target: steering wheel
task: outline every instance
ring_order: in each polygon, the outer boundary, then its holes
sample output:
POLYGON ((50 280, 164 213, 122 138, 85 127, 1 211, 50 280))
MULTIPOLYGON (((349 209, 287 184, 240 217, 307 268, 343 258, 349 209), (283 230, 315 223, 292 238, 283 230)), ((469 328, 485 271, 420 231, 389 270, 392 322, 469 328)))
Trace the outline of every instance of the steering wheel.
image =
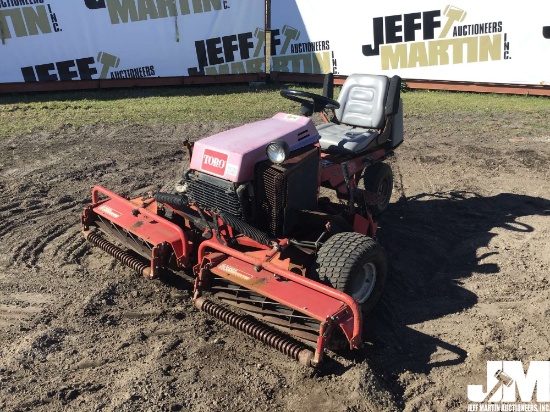
POLYGON ((300 103, 310 109, 316 112, 325 109, 337 109, 340 107, 340 103, 335 100, 321 95, 308 92, 304 91, 289 89, 284 89, 280 91, 281 96, 296 102, 300 103))

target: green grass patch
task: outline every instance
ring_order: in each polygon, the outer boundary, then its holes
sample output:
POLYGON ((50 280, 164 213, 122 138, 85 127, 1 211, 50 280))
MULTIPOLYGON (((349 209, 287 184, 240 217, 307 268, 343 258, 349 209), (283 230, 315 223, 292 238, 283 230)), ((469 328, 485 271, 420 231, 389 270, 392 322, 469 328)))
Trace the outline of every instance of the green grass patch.
MULTIPOLYGON (((145 124, 178 124, 190 122, 231 121, 244 122, 270 117, 277 112, 299 113, 300 105, 280 96, 278 91, 283 88, 295 88, 320 94, 322 88, 302 85, 279 84, 257 87, 238 84, 234 85, 221 85, 120 89, 23 94, 0 95, 0 136, 54 130, 67 125, 76 127, 99 123, 110 124, 124 123, 145 124)), ((472 113, 505 116, 517 116, 519 112, 530 114, 545 120, 550 110, 550 99, 541 97, 422 91, 410 91, 402 94, 406 116, 425 116, 449 113, 457 114, 472 113)))
POLYGON ((486 113, 493 115, 505 114, 510 115, 514 113, 547 113, 550 108, 550 99, 547 97, 519 95, 510 95, 483 93, 449 92, 443 91, 436 91, 417 90, 408 92, 402 94, 404 105, 407 115, 426 115, 430 113, 435 113, 439 114, 448 113, 457 113, 461 114, 476 113, 474 114, 486 113))

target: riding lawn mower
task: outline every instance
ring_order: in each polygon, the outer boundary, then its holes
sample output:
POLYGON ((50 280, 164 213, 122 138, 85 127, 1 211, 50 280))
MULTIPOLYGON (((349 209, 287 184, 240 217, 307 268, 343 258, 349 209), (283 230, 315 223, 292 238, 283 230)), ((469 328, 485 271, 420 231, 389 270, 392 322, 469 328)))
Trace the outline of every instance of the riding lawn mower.
POLYGON ((377 224, 375 220, 389 205, 394 180, 390 166, 384 162, 403 141, 403 121, 400 78, 380 75, 352 74, 346 80, 336 101, 333 97, 333 78, 327 74, 322 95, 291 89, 281 90, 281 96, 301 103, 301 115, 278 113, 272 117, 219 133, 186 145, 190 156, 189 168, 179 179, 173 190, 151 193, 132 199, 126 199, 101 186, 92 188, 92 202, 82 213, 83 234, 86 239, 138 273, 150 279, 184 271, 194 277, 194 303, 196 307, 277 349, 305 365, 315 367, 320 364, 326 351, 347 344, 352 349, 361 347, 364 316, 371 311, 381 296, 388 270, 386 252, 376 240, 377 224), (310 117, 316 112, 324 122, 316 127, 310 117))

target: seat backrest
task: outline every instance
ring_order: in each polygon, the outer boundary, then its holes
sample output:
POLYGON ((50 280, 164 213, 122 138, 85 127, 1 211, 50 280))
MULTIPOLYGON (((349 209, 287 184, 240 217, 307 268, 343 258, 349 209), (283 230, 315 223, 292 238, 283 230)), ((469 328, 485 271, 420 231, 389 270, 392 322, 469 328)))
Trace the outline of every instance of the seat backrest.
POLYGON ((387 76, 381 75, 359 74, 351 74, 346 80, 341 90, 338 100, 340 104, 340 108, 335 110, 336 117, 341 122, 349 125, 368 128, 379 129, 383 127, 385 122, 385 106, 389 80, 387 76))

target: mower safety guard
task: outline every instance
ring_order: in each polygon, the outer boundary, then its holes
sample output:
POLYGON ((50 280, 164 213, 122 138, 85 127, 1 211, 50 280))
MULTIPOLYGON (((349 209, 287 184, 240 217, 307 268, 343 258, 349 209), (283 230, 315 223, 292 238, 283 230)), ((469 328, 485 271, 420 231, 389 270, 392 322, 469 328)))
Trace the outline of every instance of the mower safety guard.
POLYGON ((198 264, 193 268, 197 277, 195 288, 197 297, 202 287, 202 283, 209 272, 291 308, 321 322, 314 363, 321 362, 324 351, 328 346, 331 331, 336 325, 341 328, 349 342, 351 348, 359 348, 361 344, 362 314, 359 304, 349 295, 308 278, 299 275, 270 262, 278 252, 277 248, 266 250, 263 259, 236 250, 211 239, 201 243, 198 252, 198 264))
POLYGON ((187 236, 180 227, 148 209, 156 209, 156 201, 146 202, 143 198, 128 200, 101 186, 95 186, 92 190, 92 204, 85 209, 82 216, 83 230, 86 234, 99 217, 108 221, 139 239, 146 242, 152 246, 151 267, 150 278, 156 277, 161 266, 166 259, 167 254, 173 252, 179 266, 187 267, 189 254, 187 236), (100 200, 100 195, 104 195, 106 199, 100 200))

